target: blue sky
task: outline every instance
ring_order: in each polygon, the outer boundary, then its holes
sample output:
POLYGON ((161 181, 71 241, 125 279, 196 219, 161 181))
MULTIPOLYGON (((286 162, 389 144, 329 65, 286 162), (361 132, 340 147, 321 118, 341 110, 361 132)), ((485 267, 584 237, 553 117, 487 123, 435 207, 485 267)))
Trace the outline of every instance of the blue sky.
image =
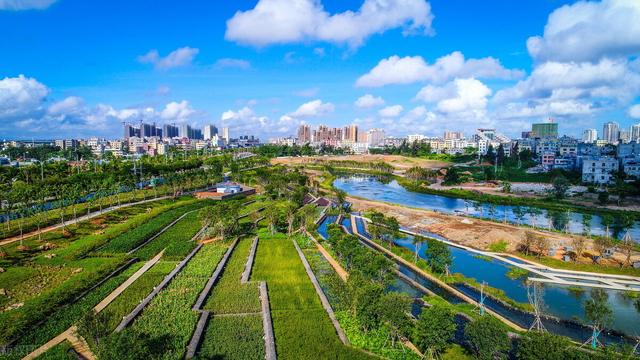
POLYGON ((551 117, 559 121, 562 132, 577 135, 586 127, 601 128, 603 122, 613 120, 625 126, 640 122, 640 60, 640 2, 632 0, 609 0, 586 2, 543 0, 504 1, 420 0, 357 0, 162 1, 0 0, 0 85, 0 138, 38 138, 92 136, 113 137, 121 135, 121 122, 191 123, 198 126, 207 123, 231 127, 232 136, 253 134, 265 137, 293 135, 299 123, 341 125, 356 123, 365 128, 382 127, 395 136, 416 133, 439 136, 445 129, 471 132, 478 126, 494 126, 513 136, 528 128, 530 123, 551 117))

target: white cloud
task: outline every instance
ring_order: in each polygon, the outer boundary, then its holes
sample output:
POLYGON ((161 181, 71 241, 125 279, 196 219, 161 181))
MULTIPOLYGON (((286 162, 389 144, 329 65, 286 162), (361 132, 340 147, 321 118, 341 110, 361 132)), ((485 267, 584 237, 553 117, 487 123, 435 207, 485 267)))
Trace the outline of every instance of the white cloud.
POLYGON ((631 106, 628 110, 628 115, 632 118, 636 119, 640 119, 640 104, 638 104, 631 106))
POLYGON ((527 101, 538 99, 561 100, 573 99, 596 98, 610 99, 620 102, 627 102, 634 98, 640 91, 640 73, 634 70, 635 65, 630 63, 626 60, 616 60, 604 59, 595 64, 587 62, 577 63, 546 62, 536 67, 528 78, 518 82, 515 86, 497 92, 494 100, 497 104, 521 100, 527 101))
POLYGON ((0 118, 5 118, 23 116, 27 116, 32 113, 40 110, 50 90, 43 84, 32 78, 26 78, 23 74, 13 78, 6 77, 0 81, 0 118))
POLYGON ((428 64, 421 56, 414 56, 400 57, 396 55, 383 59, 372 69, 368 73, 361 76, 356 82, 357 87, 380 87, 393 84, 407 84, 419 82, 443 83, 457 77, 462 78, 472 77, 479 78, 515 79, 523 75, 523 71, 506 69, 501 65, 500 61, 492 57, 465 60, 464 56, 459 50, 445 56, 438 58, 433 65, 428 64))
POLYGON ((15 11, 24 10, 29 10, 33 9, 38 10, 45 9, 52 5, 57 0, 0 0, 0 10, 11 10, 15 11))
POLYGON ((429 85, 422 88, 416 96, 416 100, 421 100, 428 103, 435 103, 437 110, 443 113, 466 113, 470 112, 478 114, 484 113, 487 106, 488 101, 487 97, 491 95, 492 91, 480 81, 472 78, 466 79, 457 79, 442 86, 437 86, 429 85))
POLYGON ((392 118, 397 117, 401 114, 404 109, 403 106, 399 105, 392 105, 394 106, 389 106, 382 109, 378 111, 378 113, 381 117, 388 118, 392 118))
POLYGON ((166 121, 182 122, 186 122, 190 117, 196 113, 196 112, 191 106, 189 102, 185 100, 180 101, 182 102, 171 102, 165 105, 165 107, 160 114, 160 118, 166 121))
POLYGON ((600 2, 588 1, 580 1, 573 4, 563 6, 555 10, 549 17, 542 36, 530 37, 527 41, 527 47, 530 54, 536 61, 597 61, 605 57, 614 57, 636 55, 640 52, 640 0, 604 0, 600 2))
POLYGON ((259 47, 275 44, 296 43, 312 41, 320 41, 348 45, 353 48, 360 46, 371 35, 395 28, 402 28, 404 34, 417 33, 432 34, 431 23, 433 18, 429 3, 425 0, 366 0, 357 11, 347 11, 332 15, 325 11, 320 0, 260 0, 252 10, 237 12, 227 23, 225 38, 228 40, 259 47))
POLYGON ((49 106, 47 110, 49 114, 56 115, 71 113, 81 108, 84 104, 83 98, 72 96, 64 99, 60 101, 56 102, 49 106))
POLYGON ((357 99, 354 103, 356 107, 365 109, 370 108, 381 106, 382 106, 386 103, 382 97, 377 97, 370 94, 366 94, 357 99))
POLYGON ((195 57, 199 52, 199 48, 183 47, 175 50, 170 53, 165 57, 160 56, 157 50, 151 50, 146 54, 138 57, 139 62, 147 64, 153 64, 156 69, 161 70, 166 70, 174 68, 186 66, 192 64, 195 57))
POLYGON ((291 134, 303 122, 287 115, 282 116, 279 120, 273 120, 266 116, 261 116, 256 114, 253 109, 246 106, 237 110, 228 110, 222 113, 220 118, 222 125, 230 128, 231 133, 239 135, 246 134, 273 136, 281 136, 291 134))
POLYGON ((214 65, 214 67, 219 68, 235 68, 245 70, 247 70, 251 68, 251 66, 250 62, 242 59, 228 58, 220 58, 214 65))
POLYGON ((326 115, 331 113, 335 110, 335 106, 331 103, 325 103, 320 100, 318 99, 305 103, 299 106, 297 110, 287 115, 294 118, 302 118, 317 117, 326 115))

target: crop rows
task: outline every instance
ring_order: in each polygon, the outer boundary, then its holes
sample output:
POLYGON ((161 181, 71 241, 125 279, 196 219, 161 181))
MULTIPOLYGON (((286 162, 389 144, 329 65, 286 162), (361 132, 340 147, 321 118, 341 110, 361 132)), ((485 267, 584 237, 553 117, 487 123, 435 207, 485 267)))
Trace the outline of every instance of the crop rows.
POLYGON ((292 242, 283 234, 270 235, 264 229, 259 232, 260 239, 252 279, 267 280, 276 342, 276 350, 280 359, 307 359, 330 358, 366 359, 370 358, 367 354, 343 345, 340 341, 330 320, 323 308, 313 286, 308 277, 292 242))
POLYGON ((227 360, 264 359, 265 357, 263 334, 262 315, 249 315, 247 316, 233 316, 213 317, 210 321, 199 350, 198 359, 214 359, 223 358, 227 360))
POLYGON ((130 251, 160 231, 183 214, 189 211, 202 207, 204 202, 192 203, 178 208, 172 209, 129 231, 114 238, 97 252, 101 253, 122 253, 130 251))
POLYGON ((256 283, 240 284, 241 276, 245 266, 252 243, 253 238, 244 238, 239 241, 229 259, 224 269, 222 276, 213 289, 212 294, 209 298, 204 308, 213 312, 213 314, 225 314, 255 312, 260 312, 259 290, 256 283))
POLYGON ((67 329, 72 325, 77 322, 105 297, 140 268, 144 264, 140 263, 136 263, 121 273, 108 280, 97 288, 90 292, 81 299, 75 303, 59 310, 48 316, 44 322, 27 333, 17 341, 15 345, 16 351, 11 351, 4 355, 0 354, 0 359, 19 359, 31 351, 50 340, 67 329))
POLYGON ((163 278, 173 270, 178 263, 174 261, 167 261, 161 260, 148 270, 103 310, 107 324, 105 324, 110 331, 114 330, 124 316, 128 314, 138 304, 153 290, 153 288, 161 282, 163 278))
POLYGON ((203 247, 165 289, 156 296, 133 324, 133 330, 148 334, 153 337, 161 337, 165 338, 163 359, 181 359, 198 319, 198 314, 190 309, 208 278, 225 251, 225 247, 212 244, 203 246, 203 247))
POLYGON ((196 244, 190 239, 203 227, 199 220, 199 215, 196 211, 187 215, 166 231, 156 238, 134 253, 136 257, 147 260, 154 256, 163 249, 165 249, 164 258, 169 259, 179 260, 183 258, 195 248, 196 244))

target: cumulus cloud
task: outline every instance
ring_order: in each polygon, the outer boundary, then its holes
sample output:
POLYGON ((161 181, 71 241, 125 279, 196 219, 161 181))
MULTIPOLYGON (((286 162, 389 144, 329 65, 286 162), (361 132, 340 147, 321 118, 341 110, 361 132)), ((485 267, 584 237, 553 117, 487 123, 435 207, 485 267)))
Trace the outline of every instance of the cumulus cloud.
POLYGON ((247 106, 237 110, 228 110, 222 113, 220 119, 222 126, 229 127, 231 132, 238 135, 249 134, 259 134, 267 136, 277 136, 290 135, 302 122, 295 118, 285 115, 276 120, 256 114, 254 110, 247 106))
POLYGON ((15 11, 24 10, 40 10, 45 9, 52 5, 57 0, 0 0, 0 10, 11 10, 15 11))
POLYGON ((166 121, 181 122, 185 122, 189 120, 191 116, 195 114, 196 112, 191 106, 189 102, 185 100, 181 100, 183 101, 177 102, 173 101, 165 105, 164 109, 160 113, 160 118, 166 121))
POLYGON ((386 118, 391 118, 398 117, 402 112, 404 110, 403 106, 399 105, 392 105, 394 106, 389 106, 382 109, 378 111, 378 113, 381 117, 386 118))
POLYGON ((312 101, 305 103, 299 106, 298 109, 287 115, 293 118, 306 118, 323 116, 331 113, 335 110, 335 106, 331 103, 326 103, 318 99, 312 101))
POLYGON ((492 93, 491 89, 477 79, 471 78, 466 79, 456 79, 442 86, 427 85, 420 90, 416 96, 416 100, 421 100, 428 103, 435 103, 437 110, 443 113, 484 113, 488 102, 488 98, 492 93))
POLYGON ((382 97, 377 97, 370 94, 367 94, 362 96, 355 101, 355 106, 359 108, 366 109, 381 106, 382 106, 386 103, 382 97))
POLYGON ((242 59, 228 58, 220 58, 213 66, 220 69, 225 68, 235 68, 245 70, 247 70, 251 68, 251 66, 250 62, 242 59))
POLYGON ((32 78, 28 78, 23 75, 12 78, 6 77, 0 81, 0 118, 6 118, 24 116, 28 116, 35 112, 40 111, 49 93, 49 89, 43 84, 32 78))
POLYGON ((246 11, 239 11, 228 21, 225 36, 227 40, 258 47, 275 44, 296 43, 312 41, 320 41, 338 44, 347 44, 353 48, 360 47, 369 36, 395 28, 402 28, 404 34, 420 33, 432 34, 431 24, 433 17, 429 3, 425 0, 366 0, 357 11, 347 11, 331 15, 325 10, 320 0, 259 0, 253 9, 246 11))
POLYGON ((629 117, 636 119, 640 119, 640 104, 637 104, 632 106, 628 109, 628 113, 629 117))
POLYGON ((589 61, 597 61, 605 57, 612 57, 636 55, 640 52, 640 1, 634 0, 604 0, 600 2, 582 1, 560 7, 550 14, 542 36, 530 37, 527 41, 527 47, 531 56, 538 62, 549 61, 576 62, 589 61))
POLYGON ((454 78, 465 78, 470 77, 490 79, 514 79, 522 77, 524 73, 520 70, 512 70, 504 68, 498 59, 487 57, 479 59, 466 59, 461 52, 456 51, 437 59, 435 63, 430 65, 420 56, 412 56, 400 57, 396 55, 383 59, 372 69, 368 73, 361 76, 356 82, 357 87, 380 87, 393 84, 408 84, 418 82, 444 83, 454 78))
POLYGON ((138 57, 138 62, 146 64, 152 64, 157 70, 166 70, 174 68, 186 66, 192 64, 195 57, 199 52, 199 48, 183 47, 170 52, 167 56, 163 57, 160 56, 158 51, 154 49, 150 51, 146 54, 138 57))

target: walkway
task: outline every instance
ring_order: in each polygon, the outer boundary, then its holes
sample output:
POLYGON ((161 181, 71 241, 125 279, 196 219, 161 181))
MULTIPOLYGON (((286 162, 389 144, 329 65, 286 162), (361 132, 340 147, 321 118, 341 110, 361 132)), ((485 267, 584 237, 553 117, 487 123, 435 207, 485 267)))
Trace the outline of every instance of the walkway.
MULTIPOLYGON (((635 291, 640 292, 640 278, 632 276, 578 271, 553 268, 527 260, 518 258, 517 256, 483 251, 459 244, 440 238, 433 238, 448 245, 465 250, 478 255, 485 256, 501 261, 509 265, 526 270, 533 274, 537 275, 537 277, 529 277, 528 280, 539 282, 571 286, 580 286, 625 291, 635 291), (521 261, 514 261, 510 259, 517 259, 521 261)), ((400 229, 401 232, 414 236, 430 237, 429 235, 418 233, 405 229, 400 229)), ((370 222, 370 220, 360 216, 356 216, 361 218, 365 221, 370 222)))
POLYGON ((112 211, 131 206, 133 206, 156 201, 170 198, 170 196, 164 196, 162 197, 154 198, 131 203, 117 205, 87 214, 79 217, 74 220, 68 220, 63 223, 59 223, 42 229, 39 231, 33 231, 26 234, 10 237, 0 241, 0 247, 11 243, 29 238, 40 234, 49 232, 60 228, 64 226, 69 226, 78 222, 85 221, 112 211))
MULTIPOLYGON (((86 359, 91 360, 96 360, 94 356, 85 340, 81 337, 77 335, 77 330, 76 326, 71 326, 70 328, 35 350, 21 360, 29 360, 34 359, 42 355, 52 348, 64 341, 69 341, 75 350, 86 359)), ((154 265, 159 261, 164 252, 164 249, 154 257, 148 261, 137 271, 118 287, 108 295, 99 303, 93 309, 96 314, 102 311, 133 283, 154 265)))
POLYGON ((329 263, 334 269, 341 279, 345 282, 347 281, 348 275, 347 271, 336 261, 333 257, 309 232, 305 230, 306 234, 310 237, 315 244, 317 248, 323 256, 329 263))
MULTIPOLYGON (((455 295, 467 303, 478 306, 478 302, 449 285, 433 275, 426 272, 412 263, 404 259, 378 244, 370 240, 359 232, 355 219, 359 217, 365 220, 369 220, 363 217, 352 215, 351 218, 353 232, 364 244, 374 249, 383 253, 388 257, 392 258, 396 262, 408 267, 414 272, 437 284, 437 285, 455 295)), ((518 331, 525 331, 525 329, 502 316, 490 309, 486 308, 486 312, 492 315, 510 327, 518 331)))

